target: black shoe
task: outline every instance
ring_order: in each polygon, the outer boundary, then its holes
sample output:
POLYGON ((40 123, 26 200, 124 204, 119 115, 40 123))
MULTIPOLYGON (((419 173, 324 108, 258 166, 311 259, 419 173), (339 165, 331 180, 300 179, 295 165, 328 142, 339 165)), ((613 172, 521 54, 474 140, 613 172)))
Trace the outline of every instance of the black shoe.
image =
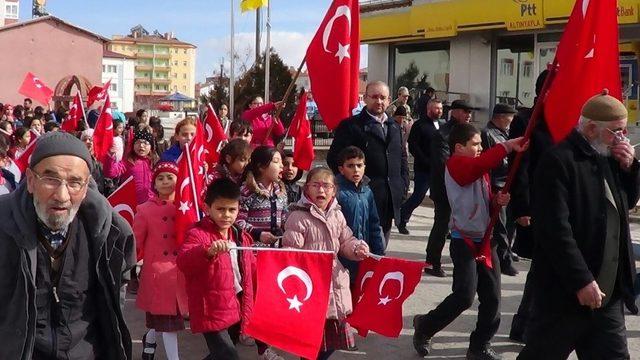
POLYGON ((400 234, 407 235, 411 234, 410 233, 406 227, 405 223, 404 224, 398 225, 397 228, 400 234))
POLYGON ((466 356, 466 360, 501 360, 502 358, 501 356, 496 353, 493 349, 489 348, 484 348, 486 349, 476 350, 468 349, 466 356))
POLYGON ((425 268, 424 271, 427 274, 433 276, 442 278, 446 277, 446 274, 444 270, 439 266, 437 267, 435 266, 431 268, 425 268))
POLYGON ((513 267, 514 266, 510 264, 508 265, 501 265, 501 273, 508 276, 515 276, 519 273, 518 270, 513 267))
POLYGON ((413 337, 413 344, 414 348, 419 355, 423 357, 428 355, 431 351, 431 345, 432 339, 424 334, 418 330, 418 320, 421 315, 416 315, 413 319, 414 334, 413 337))
POLYGON ((349 347, 345 350, 349 352, 354 352, 359 350, 358 346, 354 344, 355 345, 347 346, 349 347))
POLYGON ((147 334, 145 333, 142 340, 143 344, 143 350, 141 359, 144 360, 153 360, 154 358, 155 352, 157 345, 156 343, 148 343, 146 342, 146 338, 147 334))

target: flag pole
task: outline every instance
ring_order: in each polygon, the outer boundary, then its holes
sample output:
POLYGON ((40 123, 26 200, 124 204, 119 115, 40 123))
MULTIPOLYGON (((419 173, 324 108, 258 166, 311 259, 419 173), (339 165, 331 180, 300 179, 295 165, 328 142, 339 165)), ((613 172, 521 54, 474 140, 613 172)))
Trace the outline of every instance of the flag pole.
POLYGON ((298 68, 291 82, 288 87, 282 100, 282 106, 276 110, 276 112, 273 118, 274 120, 270 126, 263 141, 263 144, 269 139, 276 122, 280 120, 278 120, 292 92, 296 82, 302 70, 302 69, 306 62, 306 53, 298 68))
POLYGON ((230 49, 231 54, 230 59, 230 73, 229 94, 230 98, 229 107, 229 117, 233 122, 234 118, 234 105, 235 101, 234 97, 235 71, 235 57, 234 34, 235 30, 234 19, 234 0, 231 0, 231 10, 230 49))
POLYGON ((195 183, 195 178, 193 170, 193 166, 190 155, 190 147, 191 143, 188 143, 185 147, 184 151, 186 158, 189 170, 190 181, 194 199, 194 205, 196 212, 198 221, 202 220, 201 219, 200 211, 199 206, 199 198, 197 194, 195 183))
POLYGON ((329 254, 335 254, 335 251, 321 250, 298 249, 296 248, 282 248, 260 247, 234 247, 229 250, 234 250, 257 251, 266 251, 289 252, 310 253, 329 254))
POLYGON ((87 129, 89 129, 88 120, 86 116, 86 115, 83 102, 84 101, 82 98, 80 91, 78 91, 78 95, 80 99, 80 104, 83 116, 85 127, 87 129))
MULTIPOLYGON (((548 64, 547 68, 549 72, 543 84, 538 101, 535 103, 533 112, 529 121, 523 137, 523 144, 530 140, 533 131, 536 127, 544 110, 544 103, 551 85, 554 80, 558 70, 558 62, 556 57, 552 64, 548 64)), ((525 152, 517 152, 515 156, 513 163, 510 167, 505 185, 501 191, 504 193, 509 193, 514 180, 516 173, 520 166, 524 153, 525 152)), ((494 206, 491 210, 491 215, 490 222, 485 232, 483 239, 483 244, 489 244, 493 230, 499 216, 501 206, 494 206)))
POLYGON ((268 1, 267 6, 266 26, 267 34, 265 56, 265 96, 264 100, 267 104, 270 100, 270 55, 271 39, 270 37, 271 33, 270 10, 271 1, 268 1))

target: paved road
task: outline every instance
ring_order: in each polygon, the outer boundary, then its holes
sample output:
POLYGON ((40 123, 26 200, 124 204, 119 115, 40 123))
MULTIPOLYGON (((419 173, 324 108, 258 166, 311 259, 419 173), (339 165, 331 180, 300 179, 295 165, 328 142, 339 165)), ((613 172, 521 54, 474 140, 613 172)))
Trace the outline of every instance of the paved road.
MULTIPOLYGON (((424 275, 414 294, 406 301, 404 309, 404 327, 398 339, 389 339, 372 333, 367 339, 357 338, 359 351, 351 353, 345 352, 336 353, 331 359, 419 359, 411 344, 412 329, 411 320, 415 314, 425 312, 433 308, 450 292, 452 267, 446 245, 444 255, 444 269, 450 275, 446 278, 442 279, 424 275)), ((503 355, 504 360, 515 359, 522 346, 512 342, 508 338, 510 323, 519 303, 527 271, 530 262, 522 261, 515 266, 521 271, 517 277, 502 276, 502 321, 498 332, 493 342, 494 349, 503 355)), ((463 314, 434 338, 434 352, 428 359, 464 359, 468 344, 468 338, 475 325, 478 304, 476 299, 474 306, 463 314)), ((411 232, 411 236, 402 236, 394 231, 388 253, 391 256, 417 260, 423 260, 427 234, 433 224, 433 209, 424 206, 417 209, 408 227, 411 232)), ((206 348, 202 335, 193 335, 188 330, 180 333, 179 342, 181 360, 200 360, 206 355, 206 348)), ((144 333, 144 313, 135 308, 133 298, 126 302, 125 315, 134 338, 134 359, 140 359, 141 349, 141 339, 144 333)), ((631 359, 640 359, 640 317, 627 315, 626 320, 631 359)), ((256 359, 255 348, 239 345, 241 359, 256 359)), ((640 241, 640 224, 634 223, 632 227, 633 238, 640 241)), ((161 344, 159 344, 156 359, 165 359, 161 344)), ((286 359, 297 359, 292 355, 284 355, 286 359)))

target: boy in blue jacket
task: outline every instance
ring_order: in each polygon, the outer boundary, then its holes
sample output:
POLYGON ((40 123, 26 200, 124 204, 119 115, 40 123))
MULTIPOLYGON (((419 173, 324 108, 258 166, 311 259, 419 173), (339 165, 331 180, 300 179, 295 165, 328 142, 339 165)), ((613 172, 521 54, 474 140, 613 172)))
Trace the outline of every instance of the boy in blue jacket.
MULTIPOLYGON (((369 179, 364 175, 365 169, 365 156, 361 149, 354 146, 349 146, 341 151, 338 156, 338 169, 340 173, 336 178, 338 188, 337 199, 348 225, 352 231, 354 236, 365 241, 368 245, 371 253, 378 255, 384 255, 384 243, 383 236, 372 190, 368 187, 369 179)), ((339 257, 343 266, 349 270, 351 288, 354 285, 358 270, 358 262, 339 257)))

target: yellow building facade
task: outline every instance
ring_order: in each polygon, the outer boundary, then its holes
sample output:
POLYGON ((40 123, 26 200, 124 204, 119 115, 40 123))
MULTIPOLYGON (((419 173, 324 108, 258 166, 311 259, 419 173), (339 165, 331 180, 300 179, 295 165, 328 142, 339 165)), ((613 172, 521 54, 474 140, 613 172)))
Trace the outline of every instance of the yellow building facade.
MULTIPOLYGON (((556 48, 576 0, 419 0, 391 1, 385 6, 385 2, 374 2, 372 6, 363 5, 361 11, 361 42, 369 44, 368 71, 370 80, 382 80, 388 82, 394 90, 401 86, 397 81, 406 81, 408 73, 419 73, 415 83, 422 79, 450 101, 463 97, 482 108, 476 116, 479 121, 487 121, 490 110, 497 102, 507 102, 517 106, 532 106, 535 95, 535 81, 538 75, 554 57, 556 48)), ((638 125, 639 81, 638 60, 640 56, 640 0, 618 0, 618 16, 620 37, 621 71, 625 101, 631 113, 630 125, 638 125)))
POLYGON ((196 46, 180 41, 170 33, 162 35, 157 34, 151 35, 137 32, 135 27, 131 35, 125 36, 114 35, 109 44, 109 49, 135 58, 135 82, 134 86, 136 107, 145 108, 151 107, 161 98, 173 93, 178 92, 193 98, 195 97, 195 76, 196 46))

